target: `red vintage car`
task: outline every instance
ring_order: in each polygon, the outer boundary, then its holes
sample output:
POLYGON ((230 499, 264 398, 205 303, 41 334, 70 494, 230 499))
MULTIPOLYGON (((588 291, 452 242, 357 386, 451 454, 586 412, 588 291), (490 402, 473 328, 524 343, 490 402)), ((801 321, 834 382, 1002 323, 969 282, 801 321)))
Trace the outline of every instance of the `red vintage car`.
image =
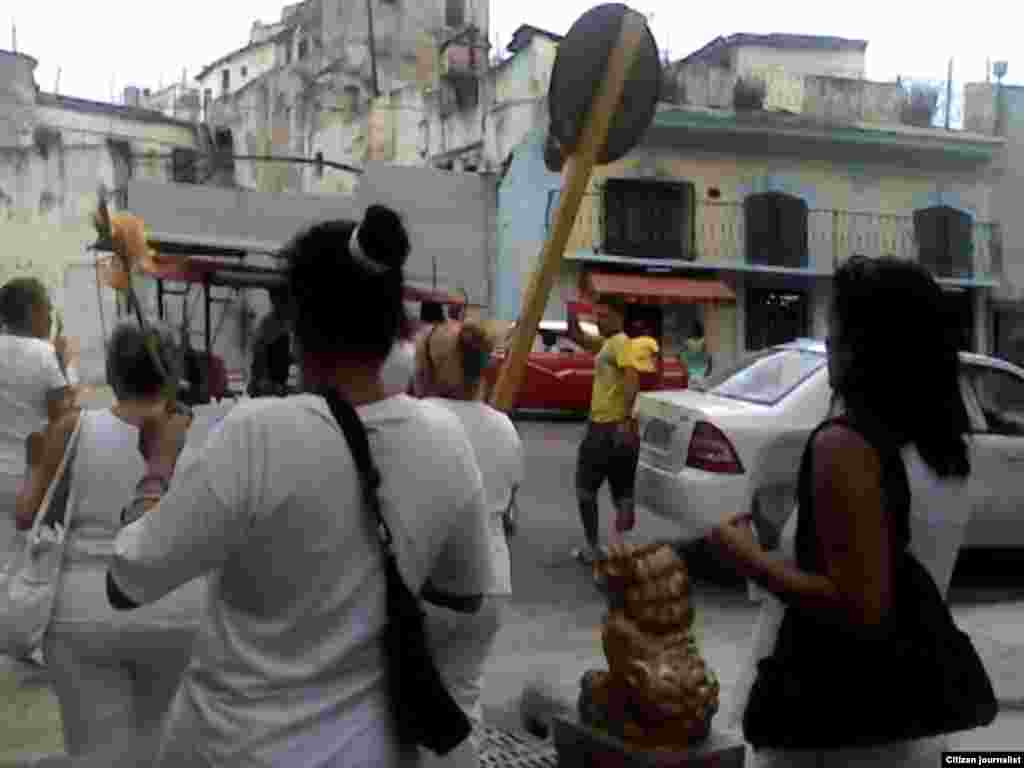
MULTIPOLYGON (((515 411, 537 410, 573 412, 582 414, 589 412, 594 377, 595 357, 574 343, 567 335, 567 323, 563 321, 542 321, 527 363, 527 370, 516 401, 515 411)), ((688 372, 678 359, 660 358, 659 371, 641 382, 641 389, 685 389, 688 385, 688 372)), ((489 392, 496 382, 514 331, 513 324, 504 334, 504 341, 496 350, 485 375, 489 392)), ((580 322, 586 332, 597 335, 597 325, 586 322, 580 322)))

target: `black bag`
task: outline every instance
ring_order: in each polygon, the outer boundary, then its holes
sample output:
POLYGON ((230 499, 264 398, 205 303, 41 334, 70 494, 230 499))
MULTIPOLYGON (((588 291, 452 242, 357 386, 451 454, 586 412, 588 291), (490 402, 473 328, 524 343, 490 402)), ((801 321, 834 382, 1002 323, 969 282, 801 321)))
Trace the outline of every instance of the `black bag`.
POLYGON ((428 644, 424 613, 419 600, 402 579, 392 547, 391 532, 381 513, 377 491, 380 484, 380 475, 373 461, 365 428, 354 408, 333 391, 324 394, 332 413, 343 431, 361 478, 365 501, 375 515, 384 555, 386 570, 388 620, 383 639, 391 710, 397 722, 400 741, 406 745, 421 745, 439 755, 448 754, 471 734, 471 722, 448 690, 438 670, 428 644))
MULTIPOLYGON (((968 636, 958 628, 931 575, 907 549, 910 538, 910 490, 902 458, 891 442, 858 429, 882 456, 885 505, 896 534, 893 607, 879 627, 861 628, 829 622, 791 605, 786 610, 772 655, 760 661, 743 719, 743 736, 756 749, 831 749, 872 746, 935 736, 989 725, 997 716, 998 706, 988 674, 968 636)), ((826 421, 809 439, 801 463, 798 491, 797 565, 804 570, 821 573, 813 515, 811 447, 818 431, 837 421, 852 428, 845 420, 826 421)))

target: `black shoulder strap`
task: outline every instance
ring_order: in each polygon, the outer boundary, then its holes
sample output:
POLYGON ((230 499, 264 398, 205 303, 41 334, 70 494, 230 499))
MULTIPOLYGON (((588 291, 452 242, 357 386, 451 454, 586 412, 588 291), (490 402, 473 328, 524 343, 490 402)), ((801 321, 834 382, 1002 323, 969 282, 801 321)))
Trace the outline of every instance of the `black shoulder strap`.
POLYGON ((364 502, 371 509, 377 524, 383 546, 390 553, 392 539, 390 528, 382 515, 378 493, 381 483, 381 475, 373 459, 366 429, 354 407, 334 390, 330 389, 322 393, 334 417, 344 434, 361 480, 364 502))

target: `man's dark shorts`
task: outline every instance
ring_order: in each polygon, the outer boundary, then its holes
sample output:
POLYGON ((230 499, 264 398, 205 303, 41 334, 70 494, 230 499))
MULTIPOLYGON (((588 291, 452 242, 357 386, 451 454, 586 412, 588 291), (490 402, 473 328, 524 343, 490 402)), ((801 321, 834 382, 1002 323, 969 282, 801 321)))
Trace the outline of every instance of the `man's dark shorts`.
POLYGON ((596 498, 603 481, 608 480, 613 500, 617 502, 632 500, 639 453, 638 446, 629 444, 628 439, 621 431, 618 423, 604 424, 588 422, 587 431, 579 449, 576 480, 577 492, 581 501, 596 498))

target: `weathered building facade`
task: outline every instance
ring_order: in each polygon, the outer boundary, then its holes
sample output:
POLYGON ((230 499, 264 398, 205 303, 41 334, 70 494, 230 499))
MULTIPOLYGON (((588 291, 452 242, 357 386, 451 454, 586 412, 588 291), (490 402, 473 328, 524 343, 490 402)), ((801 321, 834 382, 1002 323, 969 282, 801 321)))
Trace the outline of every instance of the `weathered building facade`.
POLYGON ((114 190, 131 178, 169 180, 175 175, 175 152, 201 153, 204 141, 196 124, 168 118, 161 113, 140 108, 100 103, 40 92, 34 77, 36 61, 25 54, 0 51, 0 239, 5 253, 0 262, 0 282, 17 272, 31 272, 43 277, 54 291, 60 291, 64 265, 83 257, 84 244, 95 238, 90 216, 97 204, 97 189, 101 183, 114 190))
POLYGON ((969 130, 1004 138, 1006 143, 995 167, 992 200, 993 218, 1000 223, 1002 254, 1002 280, 993 293, 992 335, 995 353, 1024 367, 1024 221, 1020 214, 1024 192, 1024 86, 1011 86, 998 83, 979 83, 967 85, 965 100, 965 125, 969 130))
MULTIPOLYGON (((873 83, 830 73, 860 66, 845 45, 838 47, 839 62, 820 73, 795 74, 780 68, 756 70, 766 84, 760 105, 735 106, 736 83, 744 74, 732 65, 693 61, 669 72, 685 84, 676 105, 663 104, 643 144, 621 161, 596 171, 577 220, 558 287, 548 306, 552 319, 565 311, 566 302, 586 294, 594 274, 607 286, 623 275, 674 275, 725 283, 737 301, 706 303, 699 297, 678 296, 678 306, 664 308, 665 341, 671 353, 701 320, 713 358, 725 364, 744 353, 796 337, 824 335, 833 269, 855 253, 917 258, 929 266, 945 286, 949 310, 959 325, 964 349, 992 350, 992 291, 1004 278, 999 222, 993 207, 993 167, 1004 141, 978 133, 914 127, 904 122, 906 94, 899 84, 873 83)), ((538 127, 517 149, 499 190, 497 316, 508 321, 518 314, 524 289, 548 233, 562 182, 543 165, 544 130, 538 127)))
MULTIPOLYGON (((205 67, 199 79, 207 104, 205 119, 214 131, 230 131, 236 155, 269 155, 324 159, 358 168, 370 161, 380 160, 408 165, 425 165, 420 137, 427 134, 432 104, 456 104, 455 112, 465 112, 480 103, 480 84, 487 67, 488 3, 481 0, 436 0, 415 3, 373 2, 372 45, 367 4, 358 0, 308 0, 286 8, 279 23, 253 26, 249 45, 205 67), (468 69, 473 78, 460 77, 468 69)), ((237 173, 240 185, 265 191, 354 194, 358 175, 314 165, 241 163, 237 173)))

